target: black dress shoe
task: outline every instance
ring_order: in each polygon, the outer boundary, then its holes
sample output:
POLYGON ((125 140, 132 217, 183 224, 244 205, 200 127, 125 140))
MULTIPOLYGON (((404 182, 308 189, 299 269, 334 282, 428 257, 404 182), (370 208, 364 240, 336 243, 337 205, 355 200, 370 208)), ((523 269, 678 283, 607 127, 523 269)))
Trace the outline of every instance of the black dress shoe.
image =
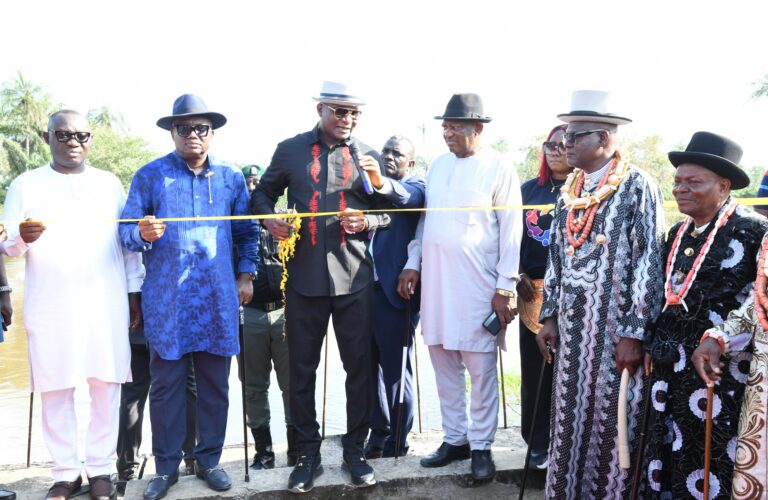
POLYGON ((370 441, 365 445, 364 452, 364 458, 369 460, 372 459, 377 459, 383 457, 383 448, 378 446, 374 445, 370 441))
POLYGON ((486 480, 490 479, 494 476, 496 469, 491 454, 491 450, 471 450, 471 471, 473 479, 478 480, 486 480))
POLYGON ((456 460, 464 460, 470 458, 470 449, 468 443, 460 446, 454 446, 447 443, 443 442, 439 448, 434 452, 421 459, 420 464, 424 467, 442 467, 456 460))
POLYGON ((342 469, 350 473, 352 484, 357 487, 367 487, 375 484, 376 482, 373 469, 366 461, 365 457, 358 453, 348 455, 344 454, 342 466, 342 469))
POLYGON ((197 477, 206 481, 207 485, 214 491, 225 491, 231 489, 231 481, 226 472, 219 466, 203 470, 198 467, 197 477))
POLYGON ((91 500, 114 500, 118 494, 110 475, 98 475, 100 476, 89 477, 90 495, 91 500))
POLYGON ((323 473, 320 454, 315 455, 303 455, 299 457, 296 465, 289 477, 288 490, 294 493, 302 493, 309 492, 314 487, 314 479, 323 473))
POLYGON ((178 481, 178 473, 171 475, 162 475, 153 477, 149 482, 146 487, 143 494, 144 500, 157 500, 166 496, 171 486, 178 481))

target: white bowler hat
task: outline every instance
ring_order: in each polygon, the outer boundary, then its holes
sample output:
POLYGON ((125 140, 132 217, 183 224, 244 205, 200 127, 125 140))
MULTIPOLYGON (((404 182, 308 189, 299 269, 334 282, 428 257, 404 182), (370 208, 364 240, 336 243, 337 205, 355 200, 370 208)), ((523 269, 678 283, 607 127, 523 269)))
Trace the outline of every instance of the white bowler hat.
POLYGON ((321 88, 319 96, 312 98, 315 100, 322 103, 345 105, 361 106, 366 104, 366 102, 356 94, 352 92, 350 88, 347 84, 333 81, 324 81, 321 88))
POLYGON ((632 123, 631 119, 619 116, 611 112, 611 95, 609 92, 596 90, 578 90, 573 92, 571 102, 571 112, 557 115, 560 120, 567 123, 586 121, 622 125, 632 123))

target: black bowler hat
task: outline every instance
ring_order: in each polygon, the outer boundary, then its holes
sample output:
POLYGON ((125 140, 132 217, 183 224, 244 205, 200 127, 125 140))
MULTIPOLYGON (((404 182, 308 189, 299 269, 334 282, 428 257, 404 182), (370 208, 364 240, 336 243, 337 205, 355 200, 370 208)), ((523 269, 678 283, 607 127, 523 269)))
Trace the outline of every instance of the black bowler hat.
POLYGON ((741 159, 743 151, 739 145, 730 139, 720 135, 704 131, 694 133, 685 151, 668 152, 669 161, 676 167, 684 163, 692 163, 712 171, 722 177, 731 180, 731 189, 741 189, 747 187, 750 182, 748 175, 737 165, 741 159))
POLYGON ((484 116, 483 104, 480 95, 473 93, 466 93, 462 94, 454 94, 449 101, 443 116, 435 116, 435 119, 442 120, 452 120, 475 121, 486 123, 490 122, 492 118, 484 116))
POLYGON ((213 129, 216 129, 226 124, 227 120, 225 116, 219 113, 209 111, 206 104, 201 97, 191 94, 184 94, 175 100, 173 106, 172 115, 163 117, 158 120, 156 124, 162 129, 170 130, 174 120, 185 117, 194 116, 200 116, 205 117, 211 120, 213 129))

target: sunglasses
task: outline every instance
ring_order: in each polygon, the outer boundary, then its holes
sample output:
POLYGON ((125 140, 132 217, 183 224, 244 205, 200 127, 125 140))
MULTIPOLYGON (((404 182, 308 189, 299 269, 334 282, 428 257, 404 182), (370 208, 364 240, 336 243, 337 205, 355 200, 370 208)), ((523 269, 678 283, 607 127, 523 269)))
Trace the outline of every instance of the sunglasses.
POLYGON ((49 133, 53 133, 57 141, 61 143, 66 143, 73 138, 80 144, 88 142, 92 135, 90 132, 72 132, 57 130, 49 130, 49 133))
POLYGON ((182 137, 188 137, 194 131, 199 138, 202 138, 207 136, 211 127, 209 125, 201 124, 192 125, 186 124, 175 124, 174 127, 178 135, 182 137))
POLYGON ((565 151, 565 145, 561 142, 550 141, 542 142, 542 146, 545 152, 554 152, 556 151, 562 153, 565 151))
POLYGON ((585 136, 593 133, 600 132, 608 132, 608 130, 602 129, 593 129, 584 131, 576 132, 566 132, 563 137, 563 144, 573 144, 578 137, 585 136))
POLYGON ((348 114, 354 120, 358 119, 362 111, 356 109, 340 108, 335 108, 327 104, 324 105, 329 108, 334 114, 336 118, 341 119, 345 118, 348 114))

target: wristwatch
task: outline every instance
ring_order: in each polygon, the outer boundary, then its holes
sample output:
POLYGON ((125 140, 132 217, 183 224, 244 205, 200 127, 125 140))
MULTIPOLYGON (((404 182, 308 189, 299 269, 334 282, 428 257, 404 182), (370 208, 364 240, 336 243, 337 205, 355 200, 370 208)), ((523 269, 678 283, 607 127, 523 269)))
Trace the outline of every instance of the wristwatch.
POLYGON ((12 292, 12 288, 10 286, 6 285, 2 286, 0 286, 0 293, 7 292, 12 292))
POLYGON ((514 291, 510 291, 498 288, 496 288, 496 293, 503 296, 513 298, 511 299, 516 299, 517 295, 514 291))

